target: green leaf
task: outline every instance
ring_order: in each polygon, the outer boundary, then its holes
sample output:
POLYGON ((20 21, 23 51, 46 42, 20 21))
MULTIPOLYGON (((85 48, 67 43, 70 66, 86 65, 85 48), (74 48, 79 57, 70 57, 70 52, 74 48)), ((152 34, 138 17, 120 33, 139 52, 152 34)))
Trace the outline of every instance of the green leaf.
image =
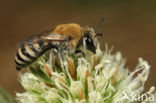
POLYGON ((15 100, 2 88, 0 88, 0 103, 15 103, 15 100))

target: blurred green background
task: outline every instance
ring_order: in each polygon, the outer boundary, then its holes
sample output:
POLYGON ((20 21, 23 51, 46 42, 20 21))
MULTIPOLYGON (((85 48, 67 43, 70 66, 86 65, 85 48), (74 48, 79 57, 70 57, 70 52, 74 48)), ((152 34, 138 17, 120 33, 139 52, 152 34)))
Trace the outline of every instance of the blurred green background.
POLYGON ((107 43, 109 47, 114 46, 113 53, 117 51, 121 51, 124 57, 127 58, 127 62, 126 66, 130 69, 133 70, 137 64, 137 58, 142 57, 148 61, 151 66, 151 70, 150 75, 146 84, 146 89, 153 85, 156 86, 156 33, 156 0, 146 0, 105 0, 2 0, 0 2, 0 63, 0 86, 4 88, 8 91, 13 95, 15 95, 15 91, 22 92, 23 90, 22 86, 19 84, 18 79, 17 72, 14 65, 14 56, 16 52, 16 44, 21 40, 33 34, 50 29, 59 24, 68 23, 75 22, 73 23, 78 23, 83 26, 88 25, 95 28, 98 23, 102 17, 105 17, 105 20, 98 31, 105 35, 99 39, 104 50, 104 44, 107 43))

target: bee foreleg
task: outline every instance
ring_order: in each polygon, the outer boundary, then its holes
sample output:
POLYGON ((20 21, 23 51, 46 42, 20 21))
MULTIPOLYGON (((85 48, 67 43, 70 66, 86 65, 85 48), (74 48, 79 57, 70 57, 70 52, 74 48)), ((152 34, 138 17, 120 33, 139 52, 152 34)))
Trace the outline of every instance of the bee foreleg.
POLYGON ((65 61, 65 55, 64 50, 65 52, 66 46, 64 42, 60 47, 59 49, 58 47, 58 50, 59 54, 58 52, 59 58, 60 59, 62 66, 61 64, 62 67, 62 69, 65 73, 66 68, 65 67, 65 63, 64 65, 65 61))
POLYGON ((54 49, 51 49, 50 52, 49 59, 50 65, 52 70, 54 71, 55 59, 56 58, 55 54, 54 49))
POLYGON ((60 61, 64 63, 64 51, 65 50, 61 49, 59 51, 59 58, 62 60, 60 61))

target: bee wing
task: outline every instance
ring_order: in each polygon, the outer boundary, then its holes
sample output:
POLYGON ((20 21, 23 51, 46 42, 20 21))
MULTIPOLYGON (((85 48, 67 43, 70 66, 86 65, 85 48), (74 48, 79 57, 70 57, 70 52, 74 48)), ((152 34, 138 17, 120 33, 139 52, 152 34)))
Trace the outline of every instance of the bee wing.
POLYGON ((16 46, 16 48, 19 48, 25 44, 31 44, 36 43, 34 41, 35 37, 38 42, 42 40, 38 38, 36 38, 36 35, 33 35, 19 42, 16 46))
POLYGON ((25 44, 32 44, 42 42, 49 42, 49 43, 54 41, 57 42, 63 42, 71 40, 71 37, 66 35, 60 34, 55 34, 49 31, 45 31, 47 32, 43 32, 39 34, 33 35, 29 37, 18 43, 16 47, 18 48, 25 44))
POLYGON ((67 41, 69 36, 60 34, 52 34, 51 32, 51 34, 43 36, 42 35, 42 40, 45 41, 49 42, 54 41, 61 41, 59 42, 67 41))

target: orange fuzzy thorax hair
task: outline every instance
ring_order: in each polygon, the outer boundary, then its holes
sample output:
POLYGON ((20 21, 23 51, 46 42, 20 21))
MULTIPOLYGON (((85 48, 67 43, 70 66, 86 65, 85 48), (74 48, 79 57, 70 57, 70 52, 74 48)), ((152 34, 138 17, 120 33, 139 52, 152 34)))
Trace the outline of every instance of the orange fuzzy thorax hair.
POLYGON ((53 31, 52 33, 56 34, 54 33, 65 35, 71 36, 73 39, 71 43, 69 44, 73 47, 75 47, 78 42, 82 36, 81 30, 81 26, 79 24, 71 23, 69 24, 63 24, 56 26, 56 27, 53 31))
POLYGON ((69 24, 63 24, 56 26, 56 27, 53 31, 53 33, 55 33, 67 35, 74 37, 74 38, 81 37, 81 26, 79 24, 71 23, 69 24))

